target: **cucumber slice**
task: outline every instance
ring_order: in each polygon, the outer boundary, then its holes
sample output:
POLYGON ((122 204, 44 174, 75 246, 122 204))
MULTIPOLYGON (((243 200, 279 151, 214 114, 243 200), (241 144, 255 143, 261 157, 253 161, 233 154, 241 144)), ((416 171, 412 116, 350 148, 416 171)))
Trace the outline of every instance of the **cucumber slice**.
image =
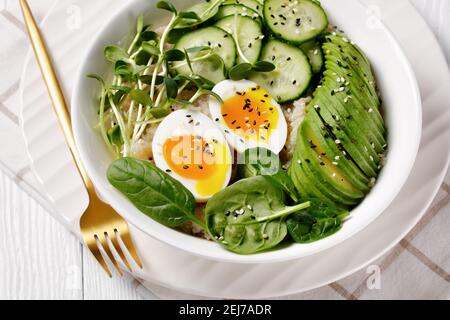
POLYGON ((238 15, 252 18, 252 19, 261 23, 261 18, 258 13, 254 10, 250 8, 243 5, 238 5, 232 4, 230 5, 225 5, 219 8, 219 10, 216 16, 215 17, 216 20, 219 20, 229 16, 233 16, 237 14, 238 15))
POLYGON ((299 48, 274 39, 270 39, 263 48, 260 60, 267 61, 272 63, 277 67, 274 71, 265 73, 259 72, 252 72, 249 79, 257 83, 270 92, 278 103, 283 103, 292 101, 298 99, 308 87, 310 83, 312 75, 311 67, 307 57, 299 48))
POLYGON ((300 48, 307 56, 311 65, 312 70, 314 74, 315 74, 319 73, 322 69, 324 64, 324 58, 323 54, 322 49, 319 43, 315 41, 310 41, 300 45, 300 48))
POLYGON ((218 13, 220 5, 222 4, 223 0, 212 0, 208 1, 204 1, 195 5, 189 9, 184 10, 188 12, 193 12, 197 14, 200 19, 198 20, 184 20, 176 25, 175 28, 179 29, 191 27, 196 26, 205 22, 214 17, 218 13))
MULTIPOLYGON (((249 17, 235 16, 230 16, 218 21, 215 25, 220 28, 231 34, 235 40, 236 44, 240 49, 245 57, 253 64, 257 62, 261 52, 263 35, 260 24, 249 17)), ((242 63, 246 62, 238 54, 237 63, 242 63)))
POLYGON ((256 0, 225 0, 224 5, 228 5, 232 4, 243 5, 254 10, 255 11, 262 17, 263 15, 263 4, 259 2, 256 0))
POLYGON ((287 41, 299 44, 314 38, 327 28, 328 24, 327 16, 321 6, 314 2, 309 0, 296 0, 295 2, 288 0, 266 0, 264 4, 264 17, 268 26, 275 35, 282 38, 287 41))
MULTIPOLYGON (((228 69, 234 66, 236 59, 236 49, 234 41, 231 35, 218 27, 212 26, 206 28, 200 29, 189 33, 180 38, 174 48, 181 50, 197 47, 208 46, 214 49, 211 51, 216 55, 209 58, 195 61, 206 54, 203 52, 194 53, 189 55, 192 62, 192 66, 194 73, 198 74, 211 81, 217 83, 225 79, 224 67, 228 69), (217 58, 218 55, 221 59, 217 58)), ((174 68, 178 74, 190 75, 192 73, 186 61, 182 61, 174 63, 174 68)))

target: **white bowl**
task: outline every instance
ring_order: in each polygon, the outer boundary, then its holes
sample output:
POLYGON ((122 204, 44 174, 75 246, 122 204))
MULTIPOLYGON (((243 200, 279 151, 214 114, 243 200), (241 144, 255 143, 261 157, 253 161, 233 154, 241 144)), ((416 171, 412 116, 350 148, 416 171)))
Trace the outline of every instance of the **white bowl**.
MULTIPOLYGON (((329 0, 322 0, 322 4, 328 14, 332 24, 337 25, 347 33, 348 37, 357 43, 367 54, 373 66, 384 103, 384 114, 389 132, 389 151, 386 164, 374 188, 361 204, 351 212, 351 217, 339 232, 323 240, 309 244, 295 244, 275 250, 248 256, 238 255, 227 251, 214 242, 199 239, 163 226, 140 212, 123 196, 109 184, 106 178, 106 171, 112 159, 101 137, 94 128, 97 123, 97 105, 99 89, 92 80, 87 79, 86 75, 90 73, 109 75, 112 67, 103 58, 104 45, 126 41, 135 28, 135 21, 138 14, 147 13, 146 21, 153 21, 156 25, 168 17, 160 10, 155 9, 155 0, 135 0, 130 2, 95 35, 76 77, 76 83, 72 100, 72 114, 74 134, 82 160, 100 195, 109 203, 130 223, 156 239, 188 252, 214 260, 238 263, 266 263, 284 261, 308 256, 337 245, 360 231, 380 215, 393 200, 401 189, 410 173, 417 154, 421 135, 421 99, 416 79, 407 59, 394 38, 384 25, 366 8, 356 0, 347 0, 344 7, 341 1, 329 0)), ((200 0, 174 0, 173 3, 180 8, 185 8, 200 0)))

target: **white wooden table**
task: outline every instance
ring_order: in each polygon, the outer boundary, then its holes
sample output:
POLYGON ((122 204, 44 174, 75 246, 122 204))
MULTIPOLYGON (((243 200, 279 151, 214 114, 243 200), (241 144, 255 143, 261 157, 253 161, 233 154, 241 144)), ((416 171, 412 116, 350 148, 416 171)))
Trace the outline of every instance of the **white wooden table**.
MULTIPOLYGON (((107 277, 94 260, 73 235, 51 217, 49 213, 19 187, 16 181, 12 180, 0 171, 0 299, 141 299, 145 294, 137 282, 132 279, 116 278, 112 280, 107 277)), ((435 32, 445 50, 448 61, 450 61, 450 0, 411 0, 424 17, 435 32)), ((19 20, 4 9, 10 0, 0 0, 0 19, 13 19, 15 23, 20 24, 19 20)), ((447 204, 447 208, 442 208, 450 214, 450 209, 447 204)))

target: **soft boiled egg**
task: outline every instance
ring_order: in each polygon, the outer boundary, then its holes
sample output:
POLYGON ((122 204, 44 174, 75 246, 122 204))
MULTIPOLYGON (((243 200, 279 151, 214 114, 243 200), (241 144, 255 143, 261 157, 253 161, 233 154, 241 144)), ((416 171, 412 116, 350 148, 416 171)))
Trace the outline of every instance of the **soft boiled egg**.
POLYGON ((155 164, 161 169, 183 184, 194 196, 198 202, 204 202, 228 185, 231 177, 232 167, 232 154, 225 138, 219 128, 214 125, 213 121, 201 112, 185 110, 179 110, 172 113, 161 122, 153 138, 152 147, 155 164))
POLYGON ((253 82, 245 80, 239 81, 226 80, 217 84, 212 91, 221 97, 224 103, 220 103, 213 97, 210 98, 209 105, 210 112, 216 124, 222 129, 229 144, 239 153, 243 153, 246 149, 258 147, 264 147, 279 155, 286 143, 288 132, 286 120, 280 106, 265 89, 253 82))

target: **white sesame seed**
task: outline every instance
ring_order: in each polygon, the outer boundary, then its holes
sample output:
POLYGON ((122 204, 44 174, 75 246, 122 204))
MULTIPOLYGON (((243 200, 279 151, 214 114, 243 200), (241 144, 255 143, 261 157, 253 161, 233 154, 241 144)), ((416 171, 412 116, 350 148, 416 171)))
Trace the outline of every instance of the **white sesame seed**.
POLYGON ((338 166, 338 162, 333 162, 331 163, 335 166, 338 166))
POLYGON ((340 160, 340 156, 336 156, 335 159, 335 160, 339 161, 340 160))
POLYGON ((374 112, 373 111, 373 108, 371 108, 367 111, 370 113, 374 112))
POLYGON ((336 145, 337 144, 341 144, 341 142, 338 138, 337 140, 335 140, 336 145))

